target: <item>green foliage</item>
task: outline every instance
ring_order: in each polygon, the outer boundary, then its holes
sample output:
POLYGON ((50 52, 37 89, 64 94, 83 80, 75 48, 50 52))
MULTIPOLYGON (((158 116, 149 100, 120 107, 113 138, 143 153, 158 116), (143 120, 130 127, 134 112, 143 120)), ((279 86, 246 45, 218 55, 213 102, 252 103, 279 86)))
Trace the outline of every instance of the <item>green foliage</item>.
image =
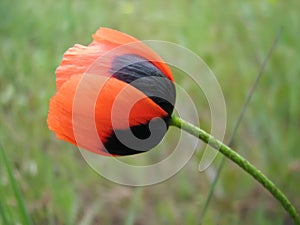
MULTIPOLYGON (((297 189, 300 185, 299 119, 300 115, 299 98, 300 68, 299 59, 300 45, 298 34, 300 27, 299 18, 300 3, 295 0, 284 2, 275 0, 253 1, 188 1, 184 0, 168 1, 112 1, 96 0, 84 1, 74 0, 50 1, 26 0, 22 1, 10 0, 0 0, 0 138, 18 187, 21 191, 26 209, 35 224, 124 224, 130 214, 135 220, 134 224, 196 224, 196 219, 209 189, 210 184, 206 174, 197 172, 198 160, 195 156, 180 173, 164 183, 142 189, 141 197, 134 199, 134 189, 114 184, 96 175, 84 162, 76 148, 57 140, 47 127, 46 121, 49 99, 55 92, 55 69, 58 65, 65 50, 76 43, 87 44, 91 41, 91 35, 100 25, 115 28, 141 39, 156 39, 174 42, 191 49, 206 61, 218 78, 226 98, 228 118, 228 132, 234 123, 238 112, 255 77, 262 61, 279 27, 284 26, 282 36, 265 70, 263 77, 247 111, 234 143, 234 148, 241 151, 242 155, 267 174, 293 201, 299 209, 300 197, 297 189), (131 207, 136 206, 136 213, 131 207)), ((227 164, 204 224, 279 224, 287 220, 286 215, 278 204, 239 169, 232 164, 227 164)), ((18 222, 22 217, 8 174, 1 158, 0 163, 0 224, 9 224, 18 222)), ((209 127, 209 109, 206 102, 197 102, 201 122, 204 127, 209 127)), ((197 100, 198 92, 184 80, 175 78, 197 100)))

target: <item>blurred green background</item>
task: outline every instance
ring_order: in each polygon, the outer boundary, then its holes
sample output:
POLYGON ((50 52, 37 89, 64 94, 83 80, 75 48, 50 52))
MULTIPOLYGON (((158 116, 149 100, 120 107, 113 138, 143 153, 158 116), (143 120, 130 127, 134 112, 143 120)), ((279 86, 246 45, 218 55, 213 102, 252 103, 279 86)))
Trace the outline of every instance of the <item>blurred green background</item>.
MULTIPOLYGON (((300 141, 299 137, 300 111, 299 103, 300 95, 300 44, 299 40, 300 22, 300 2, 296 0, 286 1, 271 0, 255 1, 194 1, 190 0, 162 1, 139 1, 69 0, 53 1, 23 0, 0 0, 0 41, 1 45, 0 78, 0 138, 28 212, 34 224, 133 224, 137 225, 164 224, 197 224, 198 219, 210 186, 210 177, 208 172, 198 173, 197 168, 201 154, 197 153, 179 173, 163 183, 139 189, 118 185, 99 176, 88 167, 75 147, 57 140, 47 127, 46 121, 49 99, 55 92, 55 71, 66 49, 76 43, 89 44, 93 33, 101 26, 114 28, 141 39, 155 39, 174 42, 190 49, 202 57, 218 78, 226 99, 228 118, 228 137, 248 91, 279 28, 283 27, 282 35, 272 55, 238 132, 235 137, 234 148, 265 173, 285 192, 299 210, 300 206, 300 141)), ((250 177, 229 161, 225 167, 212 202, 202 224, 292 224, 280 205, 250 177)), ((3 160, 0 157, 0 224, 24 224, 3 160)), ((206 127, 205 117, 211 112, 199 101, 200 122, 206 127)), ((179 82, 197 99, 195 92, 184 79, 179 82)), ((219 156, 210 169, 212 173, 219 160, 219 156)))

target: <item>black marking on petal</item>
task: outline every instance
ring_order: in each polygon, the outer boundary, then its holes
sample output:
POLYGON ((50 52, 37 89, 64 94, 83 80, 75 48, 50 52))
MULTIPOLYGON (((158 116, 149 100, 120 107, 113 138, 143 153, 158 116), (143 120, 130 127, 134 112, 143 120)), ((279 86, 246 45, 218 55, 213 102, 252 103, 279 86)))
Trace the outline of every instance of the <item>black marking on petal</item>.
POLYGON ((111 77, 114 77, 127 83, 130 83, 135 80, 143 77, 154 76, 161 77, 165 77, 163 73, 153 64, 149 61, 142 57, 134 54, 123 54, 125 55, 115 57, 112 64, 111 73, 114 75, 111 77))
POLYGON ((144 146, 138 145, 140 146, 135 145, 134 148, 122 143, 118 138, 119 135, 133 135, 137 138, 144 140, 150 137, 151 133, 149 129, 150 120, 145 124, 140 124, 140 125, 131 127, 125 130, 119 130, 113 131, 111 135, 106 140, 104 143, 105 148, 109 153, 117 155, 130 155, 144 152, 149 150, 156 146, 162 139, 168 128, 169 120, 174 108, 176 94, 173 82, 166 77, 153 63, 142 57, 132 54, 124 54, 126 55, 117 56, 113 61, 111 71, 112 77, 116 78, 133 86, 142 92, 169 114, 163 119, 166 125, 163 131, 159 126, 153 128, 154 135, 159 134, 150 143, 146 141, 144 146))
POLYGON ((141 91, 151 99, 169 114, 169 116, 171 115, 174 107, 176 94, 175 89, 173 82, 168 79, 155 65, 146 59, 137 55, 131 54, 125 54, 117 57, 113 60, 111 72, 113 77, 130 84, 141 91))
POLYGON ((131 85, 140 90, 151 99, 164 110, 170 115, 172 114, 175 102, 175 88, 172 82, 168 79, 164 77, 163 78, 159 77, 149 76, 148 77, 144 77, 136 80, 130 83, 131 85))
POLYGON ((143 124, 136 126, 130 127, 129 129, 121 130, 117 130, 113 132, 111 136, 107 138, 105 142, 104 141, 105 150, 111 154, 116 155, 130 155, 142 153, 151 149, 160 143, 160 142, 163 138, 166 131, 167 130, 161 130, 160 126, 153 127, 151 128, 153 132, 158 135, 153 139, 149 142, 150 141, 145 141, 143 145, 134 145, 134 149, 127 145, 122 143, 118 138, 119 135, 122 135, 124 137, 133 135, 137 138, 144 140, 150 137, 151 133, 149 129, 149 123, 145 124, 143 124), (116 133, 117 131, 118 135, 117 137, 116 133))

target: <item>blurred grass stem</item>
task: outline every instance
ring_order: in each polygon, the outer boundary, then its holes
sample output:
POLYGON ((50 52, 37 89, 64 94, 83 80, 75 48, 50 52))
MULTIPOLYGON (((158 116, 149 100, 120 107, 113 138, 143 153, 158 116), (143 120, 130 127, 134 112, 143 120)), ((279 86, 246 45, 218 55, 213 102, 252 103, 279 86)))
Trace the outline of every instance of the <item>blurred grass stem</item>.
POLYGON ((18 207, 20 211, 20 213, 22 220, 22 224, 28 225, 32 225, 33 224, 29 215, 26 209, 22 195, 20 190, 14 177, 12 169, 9 162, 7 158, 4 150, 0 141, 0 157, 2 160, 6 169, 9 181, 16 199, 18 207))

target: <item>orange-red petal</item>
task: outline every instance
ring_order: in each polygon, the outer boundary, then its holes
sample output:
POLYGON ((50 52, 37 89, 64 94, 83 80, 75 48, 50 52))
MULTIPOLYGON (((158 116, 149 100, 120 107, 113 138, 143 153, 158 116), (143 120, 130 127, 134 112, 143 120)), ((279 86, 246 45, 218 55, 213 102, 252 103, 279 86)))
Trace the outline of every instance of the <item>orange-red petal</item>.
POLYGON ((137 39, 131 36, 116 30, 100 27, 93 36, 94 42, 98 43, 102 43, 111 44, 118 46, 128 45, 129 53, 134 54, 136 54, 145 58, 145 59, 150 61, 162 71, 166 77, 172 81, 174 81, 174 79, 172 75, 172 73, 168 65, 164 62, 160 56, 159 56, 151 49, 145 44, 137 39))
POLYGON ((55 132, 58 138, 76 145, 87 150, 100 154, 106 155, 103 144, 112 133, 114 129, 127 129, 131 126, 145 124, 154 118, 167 116, 167 113, 163 110, 149 98, 140 91, 128 84, 116 79, 92 75, 72 76, 68 81, 64 83, 50 102, 50 108, 48 116, 48 125, 50 129, 55 132), (123 110, 135 100, 139 100, 133 106, 128 114, 123 110))
POLYGON ((100 44, 89 46, 85 46, 77 44, 65 51, 63 59, 60 65, 56 70, 56 80, 57 90, 59 90, 62 85, 72 76, 77 75, 81 75, 87 71, 90 67, 96 60, 107 52, 112 46, 108 45, 100 44))
POLYGON ((107 69, 110 65, 110 61, 115 56, 123 54, 136 54, 150 61, 162 71, 166 77, 172 81, 174 80, 170 69, 167 65, 158 55, 142 42, 128 35, 118 31, 107 28, 101 28, 93 35, 94 41, 89 46, 85 46, 77 44, 67 50, 64 55, 61 63, 56 72, 56 79, 57 91, 71 76, 80 75, 86 72, 99 60, 103 60, 107 62, 107 68, 98 68, 97 75, 107 76, 111 75, 107 69), (108 54, 109 60, 104 58, 106 54, 108 54), (110 54, 109 52, 115 49, 115 51, 110 54))

